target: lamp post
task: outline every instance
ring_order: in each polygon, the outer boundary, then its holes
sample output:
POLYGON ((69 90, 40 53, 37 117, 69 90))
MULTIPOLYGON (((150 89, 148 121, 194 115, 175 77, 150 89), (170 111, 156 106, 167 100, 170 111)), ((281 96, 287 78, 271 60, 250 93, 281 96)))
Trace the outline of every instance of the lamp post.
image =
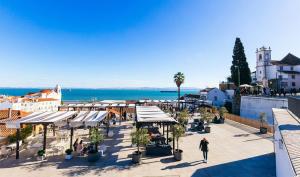
POLYGON ((234 66, 236 69, 237 67, 238 75, 238 88, 240 85, 240 70, 238 66, 234 66))

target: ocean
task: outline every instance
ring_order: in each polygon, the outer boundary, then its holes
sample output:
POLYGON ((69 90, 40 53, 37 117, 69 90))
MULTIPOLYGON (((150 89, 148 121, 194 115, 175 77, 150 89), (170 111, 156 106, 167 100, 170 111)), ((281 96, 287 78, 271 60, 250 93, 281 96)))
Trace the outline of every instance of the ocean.
MULTIPOLYGON (((83 101, 116 100, 136 100, 145 99, 166 100, 170 100, 177 99, 177 92, 159 92, 165 89, 149 89, 151 88, 143 89, 87 89, 82 89, 75 88, 71 89, 62 89, 62 101, 83 101)), ((30 92, 37 92, 42 89, 32 88, 0 88, 0 95, 6 95, 21 96, 26 94, 30 92)), ((193 94, 198 93, 199 89, 181 89, 181 95, 188 94, 193 94)))

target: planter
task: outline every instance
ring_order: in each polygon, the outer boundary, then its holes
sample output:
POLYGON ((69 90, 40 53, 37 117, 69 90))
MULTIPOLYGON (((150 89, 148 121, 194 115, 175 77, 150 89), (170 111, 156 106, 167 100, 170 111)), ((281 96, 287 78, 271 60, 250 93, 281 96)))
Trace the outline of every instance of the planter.
POLYGON ((132 162, 136 164, 139 164, 141 162, 141 158, 142 154, 141 152, 135 151, 132 155, 132 162))
POLYGON ((72 159, 72 154, 66 154, 65 157, 66 160, 68 160, 72 159))
POLYGON ((174 159, 177 161, 181 161, 182 159, 182 155, 183 151, 179 149, 176 149, 174 153, 174 159))
POLYGON ((205 132, 206 133, 210 133, 211 131, 211 127, 208 127, 208 126, 204 128, 205 132))
POLYGON ((88 153, 88 157, 87 158, 88 162, 95 162, 99 160, 100 156, 98 152, 94 152, 92 153, 88 153))
POLYGON ((40 161, 44 161, 45 159, 45 155, 41 156, 37 156, 37 160, 40 161))
POLYGON ((225 120, 224 118, 220 118, 219 121, 221 124, 224 124, 225 120))
POLYGON ((260 127, 260 133, 262 134, 266 134, 268 129, 265 127, 260 127))

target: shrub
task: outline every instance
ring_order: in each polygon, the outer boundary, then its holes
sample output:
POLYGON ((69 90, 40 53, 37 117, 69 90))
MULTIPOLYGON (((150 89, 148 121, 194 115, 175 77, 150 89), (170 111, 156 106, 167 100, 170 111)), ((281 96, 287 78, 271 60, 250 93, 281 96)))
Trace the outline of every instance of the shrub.
POLYGON ((37 153, 38 156, 43 156, 45 153, 45 151, 43 150, 39 150, 37 153))

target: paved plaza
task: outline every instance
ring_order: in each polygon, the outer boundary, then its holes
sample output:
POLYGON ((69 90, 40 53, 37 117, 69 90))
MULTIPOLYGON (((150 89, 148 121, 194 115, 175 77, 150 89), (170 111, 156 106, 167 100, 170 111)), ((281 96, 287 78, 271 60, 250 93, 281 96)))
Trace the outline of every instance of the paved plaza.
POLYGON ((242 126, 231 122, 223 124, 212 124, 212 132, 209 134, 202 134, 195 132, 191 132, 186 136, 181 138, 179 146, 184 152, 182 161, 177 162, 173 160, 173 156, 152 158, 148 157, 144 157, 141 165, 135 165, 131 163, 131 154, 136 148, 131 146, 131 141, 130 134, 132 130, 132 124, 129 122, 124 122, 113 129, 115 134, 112 139, 106 139, 104 144, 109 145, 106 155, 95 164, 88 163, 85 157, 76 157, 71 160, 66 161, 62 155, 49 157, 47 161, 41 162, 36 161, 34 158, 26 157, 26 154, 21 153, 21 159, 17 160, 11 158, 0 161, 0 177, 7 177, 21 176, 40 177, 65 176, 94 176, 111 177, 115 176, 122 177, 188 177, 224 177, 257 177, 261 176, 268 177, 275 177, 275 161, 273 149, 272 137, 259 136, 254 129, 242 126), (205 136, 210 143, 209 145, 208 164, 202 162, 202 154, 198 149, 200 140, 205 136))

